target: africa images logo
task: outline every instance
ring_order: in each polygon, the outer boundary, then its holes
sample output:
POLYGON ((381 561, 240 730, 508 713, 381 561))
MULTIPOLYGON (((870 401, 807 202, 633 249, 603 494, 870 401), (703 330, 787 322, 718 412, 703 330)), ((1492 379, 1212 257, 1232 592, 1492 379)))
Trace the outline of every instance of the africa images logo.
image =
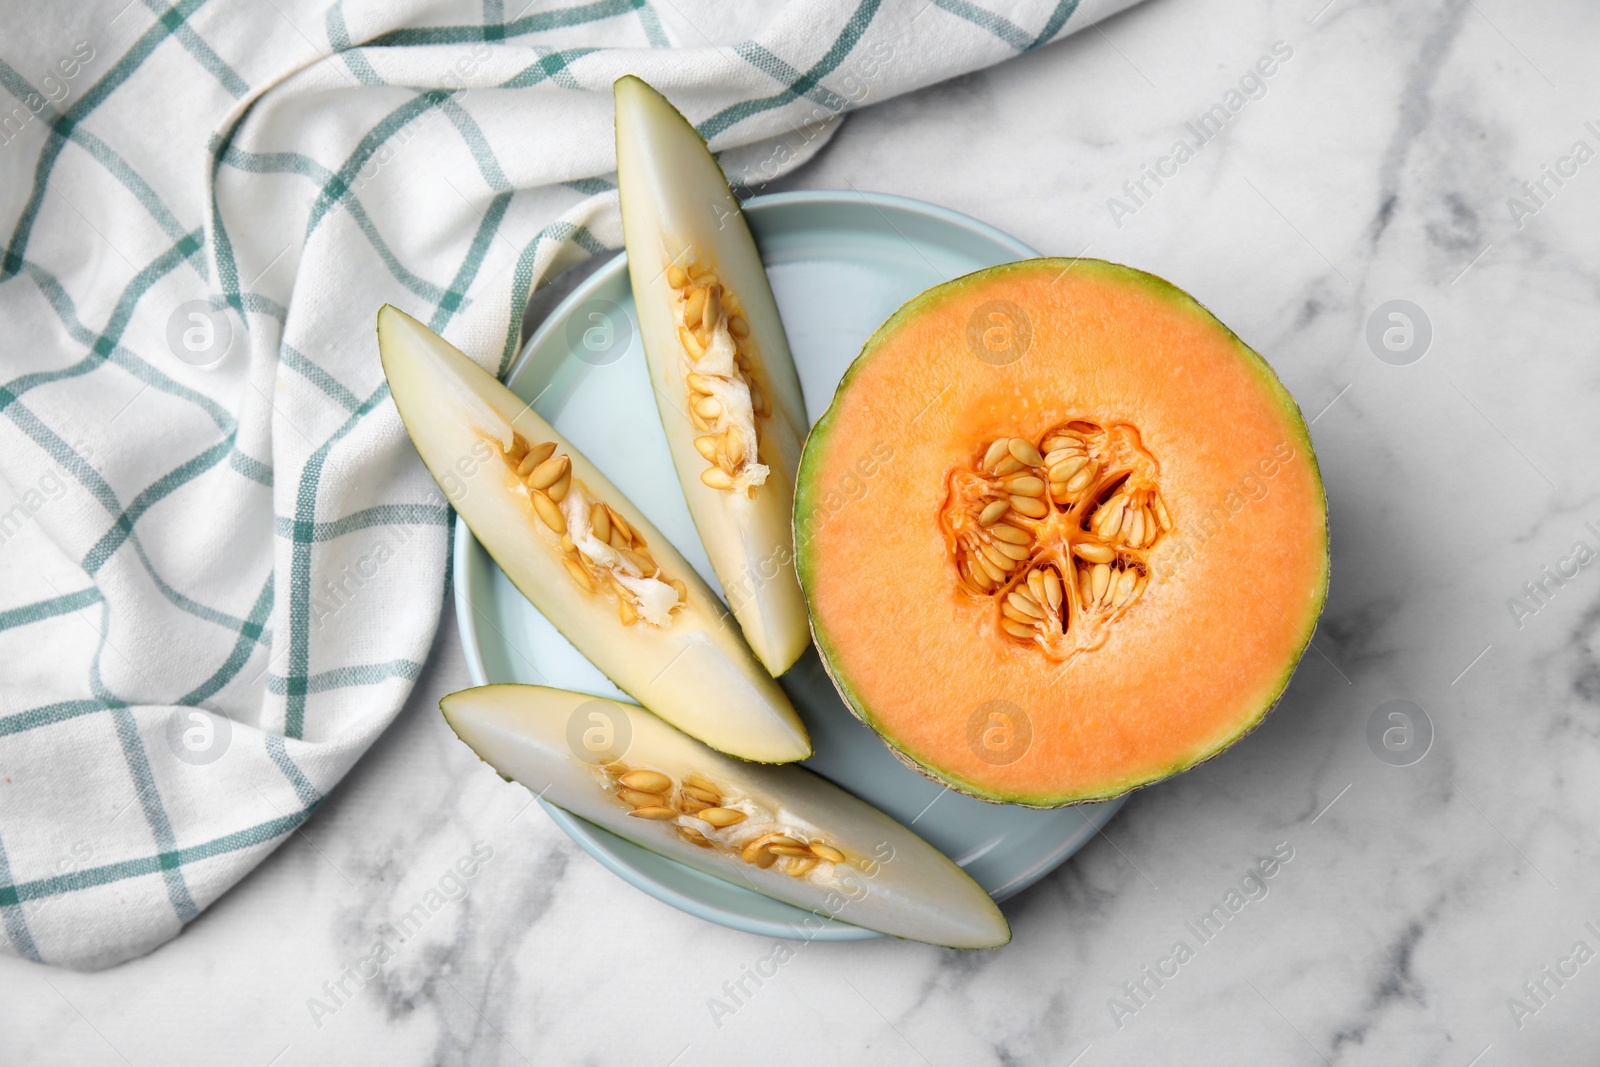
POLYGON ((1205 146, 1217 138, 1248 103, 1264 98, 1269 90, 1269 81, 1295 54, 1292 46, 1280 39, 1271 45, 1270 54, 1263 55, 1237 79, 1236 86, 1227 89, 1218 102, 1183 126, 1188 137, 1176 140, 1166 154, 1143 166, 1139 175, 1123 183, 1121 189, 1123 196, 1108 197, 1107 206, 1111 219, 1118 229, 1122 228, 1124 219, 1130 217, 1149 204, 1161 187, 1179 174, 1182 167, 1194 159, 1205 146))

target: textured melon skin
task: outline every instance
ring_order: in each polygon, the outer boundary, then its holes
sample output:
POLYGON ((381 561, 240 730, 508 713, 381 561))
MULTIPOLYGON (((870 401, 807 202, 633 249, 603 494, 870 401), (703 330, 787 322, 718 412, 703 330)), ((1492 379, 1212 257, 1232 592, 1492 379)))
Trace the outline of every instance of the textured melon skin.
POLYGON ((1187 313, 1197 315, 1225 336, 1281 414, 1295 445, 1308 462, 1321 512, 1321 571, 1311 599, 1314 606, 1301 622, 1302 638, 1263 697, 1240 704, 1234 728, 1218 743, 1138 775, 1122 776, 1064 791, 1034 792, 988 787, 909 753, 840 666, 839 641, 811 611, 812 633, 824 667, 851 713, 876 732, 903 764, 934 781, 982 801, 1044 809, 1111 800, 1158 782, 1218 756, 1258 727, 1278 704, 1306 650, 1326 602, 1330 573, 1326 493, 1304 415, 1269 364, 1192 296, 1161 277, 1119 264, 1093 259, 1040 258, 986 268, 932 288, 906 302, 870 337, 839 383, 829 407, 812 427, 803 450, 796 494, 795 525, 797 573, 809 604, 814 599, 820 562, 815 546, 816 520, 828 489, 819 473, 830 449, 840 404, 887 339, 909 321, 948 300, 958 299, 992 279, 1020 272, 1042 271, 1057 277, 1070 269, 1140 288, 1154 298, 1187 313))

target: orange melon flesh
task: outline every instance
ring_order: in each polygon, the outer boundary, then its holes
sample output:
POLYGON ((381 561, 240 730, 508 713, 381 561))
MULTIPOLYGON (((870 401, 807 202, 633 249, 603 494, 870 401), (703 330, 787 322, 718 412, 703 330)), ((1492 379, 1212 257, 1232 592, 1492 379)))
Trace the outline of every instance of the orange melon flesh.
POLYGON ((1277 701, 1307 645, 1325 600, 1328 577, 1326 499, 1305 421, 1268 365, 1187 294, 1153 275, 1102 261, 1034 260, 988 269, 932 289, 904 306, 870 339, 806 443, 796 504, 798 567, 823 659, 847 703, 910 765, 963 792, 988 800, 1046 807, 1110 798, 1185 769, 1221 751, 1257 725, 1277 701), (963 586, 942 514, 953 470, 972 468, 995 438, 1039 435, 1074 418, 1131 425, 1150 456, 1172 527, 1148 552, 1148 581, 1137 601, 1105 628, 1105 643, 1058 661, 997 631, 995 605, 963 586), (1007 763, 970 739, 969 724, 994 700, 1020 707, 1032 734, 1024 752, 1007 763), (984 357, 982 328, 991 321, 1029 340, 1024 355, 1010 363, 984 357), (997 300, 1020 310, 1026 325, 992 316, 997 300))

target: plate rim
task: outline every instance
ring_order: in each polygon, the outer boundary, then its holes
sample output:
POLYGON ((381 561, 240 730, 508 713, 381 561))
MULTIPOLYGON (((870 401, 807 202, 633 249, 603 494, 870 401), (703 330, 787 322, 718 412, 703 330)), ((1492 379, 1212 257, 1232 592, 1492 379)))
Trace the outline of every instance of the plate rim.
MULTIPOLYGON (((555 824, 591 857, 634 888, 687 914, 742 932, 791 940, 852 941, 885 938, 884 934, 828 917, 821 926, 802 935, 792 924, 738 914, 706 902, 633 867, 602 844, 606 838, 622 838, 538 796, 536 800, 555 824)), ((999 245, 1021 258, 1035 258, 1042 254, 1014 236, 964 213, 902 195, 856 190, 796 190, 756 196, 742 202, 744 211, 760 213, 771 208, 795 205, 867 205, 882 213, 887 209, 932 219, 999 245)), ((451 543, 452 600, 469 677, 478 686, 489 684, 481 650, 467 573, 474 537, 458 513, 453 519, 451 543)), ((532 358, 535 349, 563 322, 565 313, 626 268, 626 251, 617 250, 555 305, 525 342, 500 380, 513 380, 532 358)), ((1030 867, 990 895, 1001 903, 1039 881, 1084 846, 1067 841, 1042 856, 1030 867)), ((1097 832, 1121 809, 1125 796, 1084 809, 1085 822, 1097 832)))

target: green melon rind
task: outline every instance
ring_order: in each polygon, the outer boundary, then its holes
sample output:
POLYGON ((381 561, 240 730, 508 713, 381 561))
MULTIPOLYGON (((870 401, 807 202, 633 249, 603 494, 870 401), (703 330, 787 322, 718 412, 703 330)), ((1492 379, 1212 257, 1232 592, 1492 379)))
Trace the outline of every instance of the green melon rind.
POLYGON ((1000 793, 987 789, 903 751, 840 670, 835 669, 836 646, 811 613, 811 629, 824 668, 851 712, 881 737, 900 762, 936 782, 982 801, 1044 809, 1111 800, 1165 779, 1218 756, 1260 726, 1281 699, 1308 647, 1326 602, 1330 573, 1326 492, 1304 415, 1269 363, 1191 295, 1161 277, 1123 265, 1096 259, 1040 258, 985 268, 934 287, 907 301, 874 332, 842 378, 827 409, 813 426, 805 442, 797 482, 795 515, 796 569, 809 606, 813 596, 815 559, 811 518, 816 512, 821 488, 815 473, 827 448, 838 403, 859 371, 873 358, 879 346, 908 320, 941 301, 999 275, 1037 270, 1058 277, 1067 270, 1082 270, 1141 286, 1153 295, 1223 332, 1283 412, 1290 432, 1309 462, 1324 516, 1323 568, 1304 626, 1304 638, 1278 678, 1264 694, 1245 702, 1249 710, 1241 719, 1238 730, 1210 748, 1144 776, 1124 779, 1090 791, 1040 795, 1000 793))

